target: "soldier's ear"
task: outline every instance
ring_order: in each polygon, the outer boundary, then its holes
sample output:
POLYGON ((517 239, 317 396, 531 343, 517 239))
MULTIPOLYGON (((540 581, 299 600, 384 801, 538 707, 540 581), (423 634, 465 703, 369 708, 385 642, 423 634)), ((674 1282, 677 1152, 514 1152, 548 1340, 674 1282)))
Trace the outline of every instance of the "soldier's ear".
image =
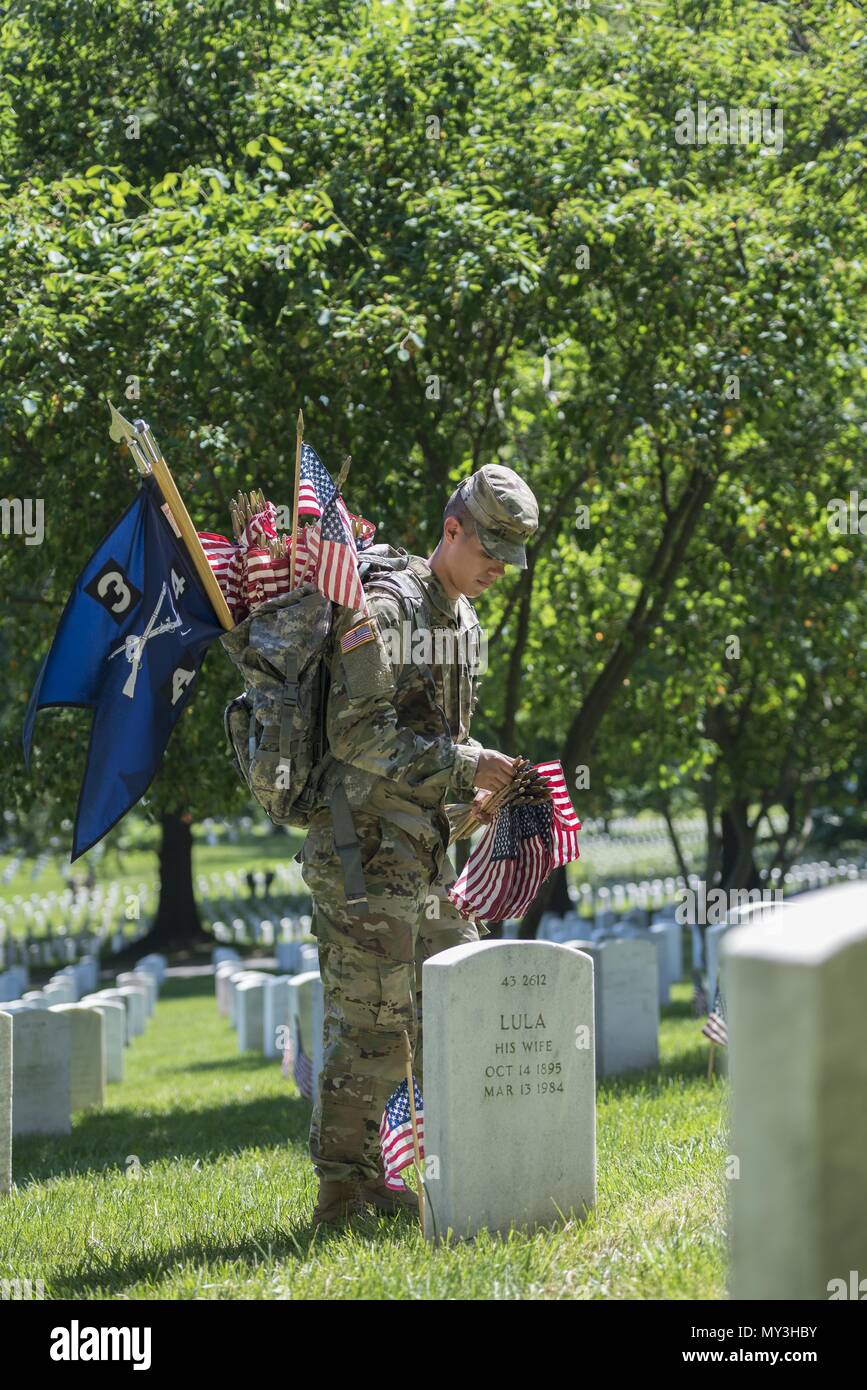
POLYGON ((453 542, 460 536, 462 529, 460 522, 456 516, 451 516, 445 519, 443 526, 443 535, 448 541, 453 542))

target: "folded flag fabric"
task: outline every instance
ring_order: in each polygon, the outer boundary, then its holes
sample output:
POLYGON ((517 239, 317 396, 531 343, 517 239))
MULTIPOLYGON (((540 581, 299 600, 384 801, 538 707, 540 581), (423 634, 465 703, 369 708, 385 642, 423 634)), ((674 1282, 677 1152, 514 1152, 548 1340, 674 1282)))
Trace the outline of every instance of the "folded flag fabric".
POLYGON ((73 835, 72 860, 96 843, 141 798, 153 779, 177 720, 188 704, 208 645, 223 631, 186 550, 166 517, 163 498, 153 477, 145 478, 134 500, 82 570, 61 617, 53 642, 40 670, 25 716, 23 743, 28 766, 36 717, 39 710, 53 705, 92 708, 94 717, 73 835))
POLYGON ((535 804, 503 805, 478 845, 472 851, 462 872, 449 889, 449 898, 464 917, 477 916, 497 921, 522 916, 529 908, 546 879, 555 868, 579 858, 578 835, 581 825, 571 804, 560 763, 554 760, 533 765, 548 784, 550 800, 535 804))
MULTIPOLYGON (((415 1160, 408 1086, 405 1079, 389 1097, 384 1110, 379 1131, 385 1178, 385 1185, 393 1190, 400 1190, 405 1186, 398 1174, 415 1160)), ((414 1098, 419 1142, 420 1158, 424 1158, 424 1131, 423 1098, 417 1085, 413 1079, 414 1098)))

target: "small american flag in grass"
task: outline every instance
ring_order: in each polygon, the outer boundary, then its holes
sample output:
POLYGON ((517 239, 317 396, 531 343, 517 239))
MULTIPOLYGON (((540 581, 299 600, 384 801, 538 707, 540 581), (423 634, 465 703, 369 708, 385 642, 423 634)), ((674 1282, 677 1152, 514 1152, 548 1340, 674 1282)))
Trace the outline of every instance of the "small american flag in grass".
MULTIPOLYGON (((401 1190, 405 1186, 398 1174, 415 1160, 407 1080, 403 1080, 386 1102, 380 1126, 380 1143, 383 1159, 386 1186, 394 1190, 401 1190)), ((413 1080, 414 1095, 418 1133, 420 1158, 424 1157, 424 1127, 422 1094, 413 1080)))
POLYGON ((719 987, 717 987, 713 1008, 701 1032, 712 1042, 721 1046, 727 1046, 728 1039, 724 1003, 719 987))
POLYGON ((283 1076, 287 1077, 292 1074, 300 1094, 307 1100, 312 1100, 313 1086, 313 1074, 312 1065, 300 1045, 296 1051, 290 1037, 285 1047, 281 1069, 283 1076))

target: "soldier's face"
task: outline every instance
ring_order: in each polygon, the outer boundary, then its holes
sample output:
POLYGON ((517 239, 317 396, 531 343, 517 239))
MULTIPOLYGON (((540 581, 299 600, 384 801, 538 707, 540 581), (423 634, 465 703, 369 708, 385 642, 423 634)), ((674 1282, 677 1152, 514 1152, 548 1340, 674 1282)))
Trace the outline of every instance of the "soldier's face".
POLYGON ((448 548, 449 566, 451 580, 457 590, 470 598, 480 595, 505 573, 506 565, 485 551, 477 535, 467 535, 456 518, 448 518, 445 534, 450 541, 448 548))

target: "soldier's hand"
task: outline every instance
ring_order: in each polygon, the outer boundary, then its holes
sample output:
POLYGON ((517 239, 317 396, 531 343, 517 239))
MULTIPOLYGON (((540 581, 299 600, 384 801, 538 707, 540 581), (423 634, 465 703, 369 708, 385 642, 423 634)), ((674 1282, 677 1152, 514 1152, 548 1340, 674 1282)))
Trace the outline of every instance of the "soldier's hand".
POLYGON ((512 772, 517 759, 509 757, 495 750, 483 749, 479 756, 474 783, 475 787, 492 792, 505 788, 512 780, 512 772))
POLYGON ((479 790, 476 795, 472 804, 472 808, 476 819, 483 824, 488 824, 493 821, 495 813, 485 809, 487 803, 492 796, 492 792, 485 790, 479 790))

